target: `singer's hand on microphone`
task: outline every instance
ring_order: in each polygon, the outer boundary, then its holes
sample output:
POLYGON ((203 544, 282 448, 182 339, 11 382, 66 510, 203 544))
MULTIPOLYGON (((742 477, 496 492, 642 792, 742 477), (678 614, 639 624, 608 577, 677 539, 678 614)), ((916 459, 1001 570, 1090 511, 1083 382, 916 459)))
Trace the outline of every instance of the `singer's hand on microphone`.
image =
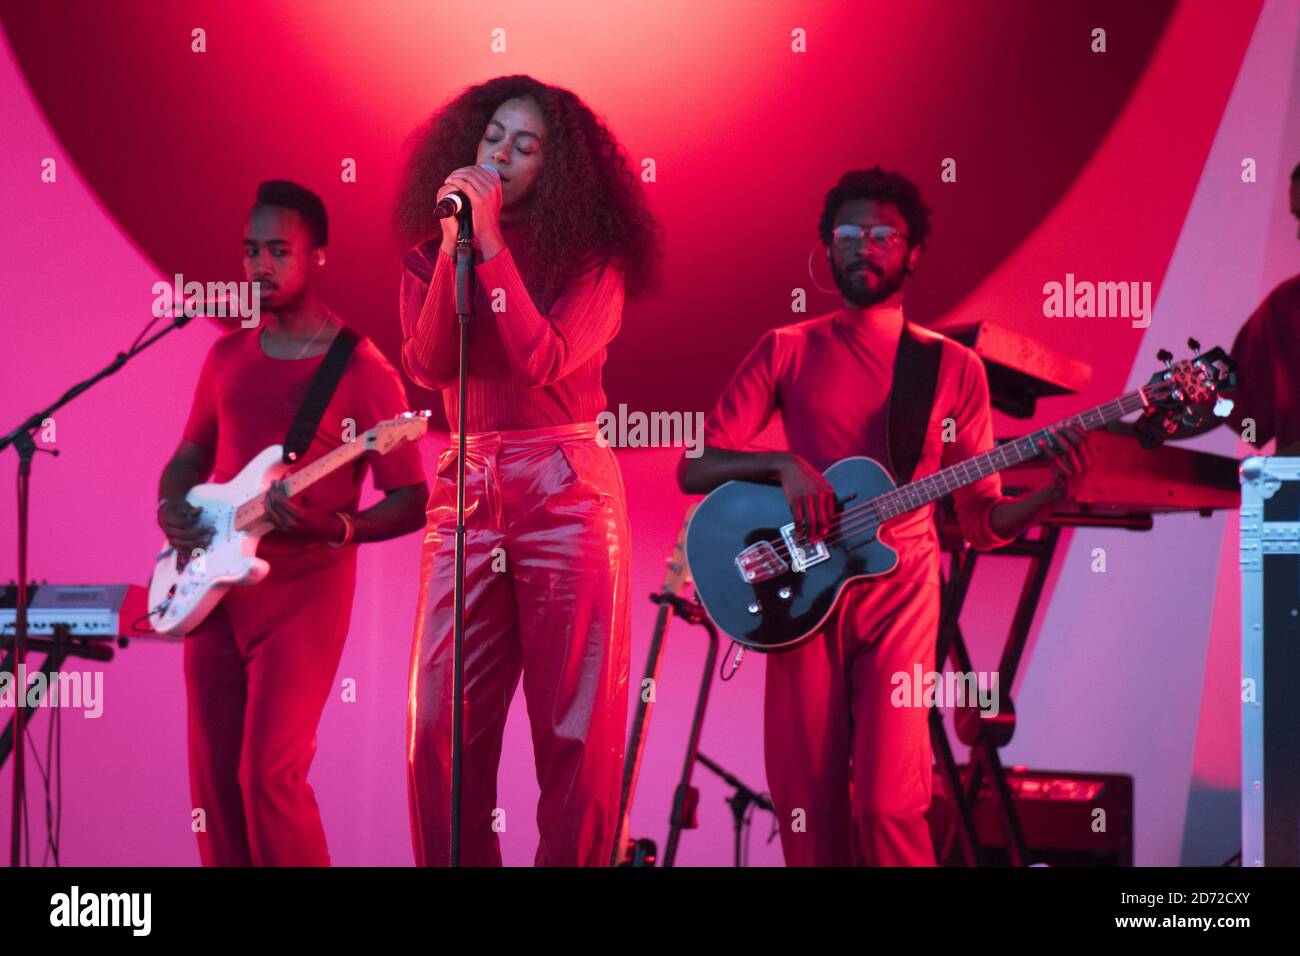
MULTIPOLYGON (((468 166, 457 169, 450 174, 438 194, 439 199, 458 189, 470 199, 475 237, 485 261, 504 248, 505 243, 500 230, 500 214, 502 203, 502 187, 499 175, 477 166, 468 166)), ((457 228, 456 219, 444 219, 443 224, 444 249, 449 246, 454 249, 457 228)))
MULTIPOLYGON (((448 216, 439 220, 442 234, 441 250, 448 255, 454 256, 459 224, 459 217, 448 216)), ((458 191, 459 187, 452 185, 448 183, 439 188, 435 198, 439 202, 452 193, 458 191)))

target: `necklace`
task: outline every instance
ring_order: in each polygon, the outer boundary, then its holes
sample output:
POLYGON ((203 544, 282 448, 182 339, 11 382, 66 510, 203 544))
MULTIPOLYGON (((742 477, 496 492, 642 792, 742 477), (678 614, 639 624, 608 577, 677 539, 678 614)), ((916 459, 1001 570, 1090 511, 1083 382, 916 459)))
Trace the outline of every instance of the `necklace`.
MULTIPOLYGON (((327 311, 313 336, 293 360, 294 361, 302 359, 310 348, 318 341, 320 334, 329 320, 330 315, 327 311)), ((267 329, 263 328, 262 332, 263 340, 267 329)))

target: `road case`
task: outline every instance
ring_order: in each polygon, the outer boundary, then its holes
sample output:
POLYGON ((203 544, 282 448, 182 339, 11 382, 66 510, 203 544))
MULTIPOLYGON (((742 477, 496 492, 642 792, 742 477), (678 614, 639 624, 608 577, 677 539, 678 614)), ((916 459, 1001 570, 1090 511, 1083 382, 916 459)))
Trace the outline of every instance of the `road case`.
POLYGON ((1240 547, 1242 623, 1242 866, 1300 866, 1300 457, 1248 457, 1241 465, 1240 547))

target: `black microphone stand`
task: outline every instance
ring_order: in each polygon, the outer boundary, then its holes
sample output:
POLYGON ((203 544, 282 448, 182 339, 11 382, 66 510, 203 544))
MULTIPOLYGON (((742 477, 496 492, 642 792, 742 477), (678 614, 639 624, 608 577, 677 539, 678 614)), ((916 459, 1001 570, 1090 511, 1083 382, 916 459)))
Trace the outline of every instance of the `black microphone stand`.
POLYGON ((726 800, 732 809, 733 819, 733 850, 734 866, 738 867, 742 866, 742 840, 750 805, 776 815, 775 807, 767 797, 753 790, 728 771, 702 753, 696 753, 698 761, 720 778, 736 792, 726 800))
POLYGON ((33 435, 53 413, 106 377, 118 371, 132 358, 172 331, 186 325, 194 316, 182 313, 160 332, 116 356, 104 369, 69 389, 53 404, 31 416, 0 439, 0 452, 12 445, 19 456, 17 504, 18 546, 18 575, 13 659, 16 696, 13 725, 13 799, 11 819, 11 867, 21 866, 21 841, 25 786, 24 774, 25 756, 24 738, 26 685, 25 664, 28 636, 28 576, 27 572, 29 488, 32 458, 38 450, 33 435))
POLYGON ((464 650, 465 508, 465 476, 468 343, 473 302, 473 230, 471 208, 466 204, 459 218, 455 263, 455 304, 459 327, 459 394, 457 422, 457 473, 453 645, 453 706, 452 741, 450 866, 460 866, 460 836, 463 759, 464 650))

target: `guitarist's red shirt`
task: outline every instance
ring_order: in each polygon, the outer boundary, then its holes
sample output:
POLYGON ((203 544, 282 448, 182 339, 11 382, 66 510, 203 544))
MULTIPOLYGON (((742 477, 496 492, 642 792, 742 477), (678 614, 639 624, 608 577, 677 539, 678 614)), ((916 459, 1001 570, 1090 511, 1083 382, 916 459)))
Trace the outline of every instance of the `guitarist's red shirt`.
MULTIPOLYGON (((884 462, 886 411, 897 347, 904 321, 901 307, 875 307, 868 309, 845 309, 766 332, 741 364, 705 422, 704 444, 728 450, 753 450, 755 440, 779 412, 788 447, 821 470, 846 457, 864 455, 884 462)), ((920 329, 943 340, 938 382, 927 435, 915 473, 917 479, 994 447, 987 376, 975 352, 954 340, 920 329), (945 419, 951 419, 950 441, 944 442, 945 419)), ((938 581, 938 543, 930 506, 899 518, 888 527, 883 540, 899 550, 899 566, 891 581, 938 581)), ((991 532, 988 514, 1003 497, 1000 476, 996 473, 953 493, 963 535, 979 551, 1010 543, 991 532)))
MULTIPOLYGON (((269 358, 261 348, 259 329, 239 329, 215 341, 202 367, 184 439, 216 451, 212 482, 227 482, 266 447, 283 442, 324 355, 298 360, 269 358)), ((397 371, 370 340, 363 337, 356 347, 312 441, 296 470, 342 445, 346 437, 357 437, 379 422, 409 409, 405 389, 397 371)), ((375 486, 384 492, 424 481, 423 462, 416 443, 403 441, 386 455, 366 454, 313 484, 296 499, 307 508, 329 511, 356 510, 367 466, 373 470, 375 486)), ((259 554, 290 553, 305 549, 301 542, 286 541, 283 532, 273 531, 262 538, 259 554)))

